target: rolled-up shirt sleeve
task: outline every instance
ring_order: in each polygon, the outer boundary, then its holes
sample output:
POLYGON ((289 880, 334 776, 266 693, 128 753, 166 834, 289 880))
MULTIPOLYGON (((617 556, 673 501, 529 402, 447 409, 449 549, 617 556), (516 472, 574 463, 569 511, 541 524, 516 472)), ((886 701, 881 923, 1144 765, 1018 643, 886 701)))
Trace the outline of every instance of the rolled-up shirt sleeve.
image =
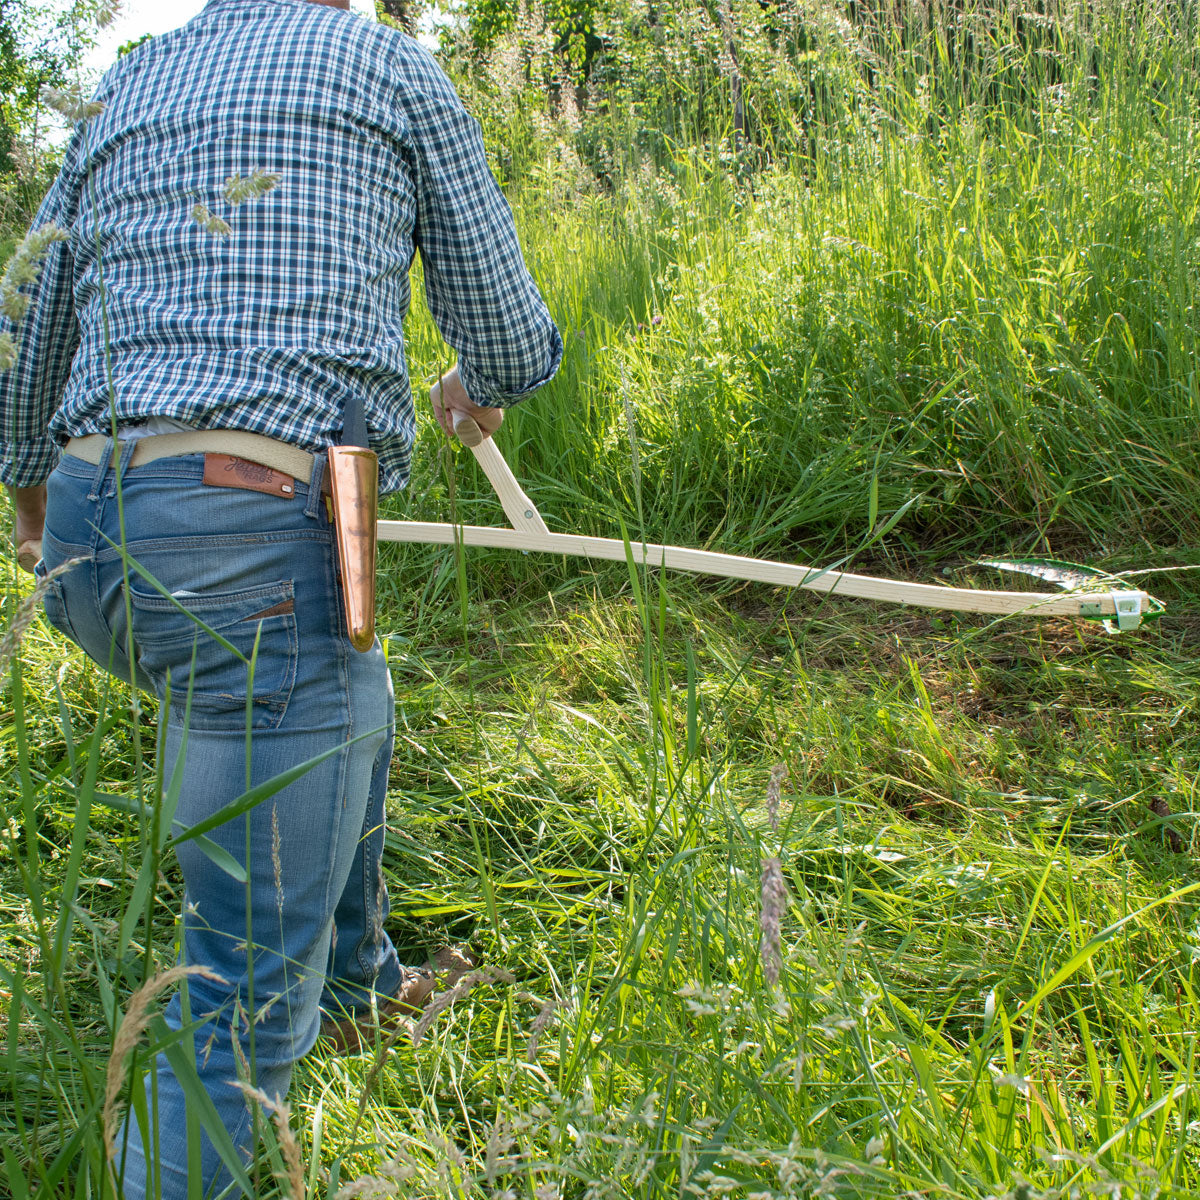
POLYGON ((438 71, 442 87, 432 84, 405 100, 414 164, 417 214, 413 240, 422 255, 427 303, 441 334, 458 355, 459 375, 470 399, 481 406, 508 407, 536 390, 553 377, 562 357, 563 341, 523 260, 511 211, 489 168, 478 123, 466 112, 449 81, 438 71))
MULTIPOLYGON (((31 300, 28 309, 18 321, 0 313, 0 333, 9 335, 16 349, 15 364, 0 373, 0 482, 15 487, 31 487, 42 483, 55 467, 59 454, 58 444, 46 432, 63 394, 81 336, 74 306, 73 265, 69 240, 51 242, 42 261, 37 281, 19 288, 31 300)), ((62 171, 43 200, 30 232, 54 225, 68 232, 77 210, 76 172, 73 168, 77 148, 73 142, 62 171)))

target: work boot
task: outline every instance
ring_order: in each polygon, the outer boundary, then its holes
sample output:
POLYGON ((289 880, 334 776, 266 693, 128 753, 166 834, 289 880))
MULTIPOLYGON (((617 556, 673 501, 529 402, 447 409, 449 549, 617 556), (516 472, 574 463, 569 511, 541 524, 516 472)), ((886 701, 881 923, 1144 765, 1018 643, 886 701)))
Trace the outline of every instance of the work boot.
POLYGON ((419 1014, 430 1001, 438 988, 451 988, 476 965, 476 958, 467 947, 444 947, 422 968, 404 967, 400 986, 393 995, 377 1004, 376 1013, 366 1010, 340 1017, 328 1016, 322 1021, 319 1037, 332 1054, 339 1055, 359 1054, 373 1048, 376 1028, 385 1039, 402 1020, 419 1014))

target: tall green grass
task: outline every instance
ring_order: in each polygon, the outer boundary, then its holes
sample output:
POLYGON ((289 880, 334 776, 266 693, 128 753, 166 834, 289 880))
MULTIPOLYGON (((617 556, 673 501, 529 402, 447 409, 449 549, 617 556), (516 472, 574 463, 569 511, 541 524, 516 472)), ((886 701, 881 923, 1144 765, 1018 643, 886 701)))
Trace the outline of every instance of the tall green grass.
MULTIPOLYGON (((966 549, 1197 543, 1196 222, 1199 200, 1194 39, 1171 30, 1166 9, 1089 6, 1091 29, 1046 33, 1039 53, 1003 41, 1002 27, 965 77, 935 70, 947 53, 937 27, 903 48, 894 29, 878 35, 894 52, 871 54, 870 83, 864 76, 862 34, 815 20, 809 33, 827 82, 803 127, 775 131, 772 154, 752 169, 730 172, 719 141, 674 146, 664 161, 628 141, 638 110, 571 111, 543 127, 543 168, 513 181, 529 255, 567 336, 568 353, 559 379, 511 422, 522 467, 549 511, 599 530, 632 511, 625 404, 635 409, 648 518, 663 538, 765 552, 838 539, 848 522, 862 528, 873 474, 886 507, 919 497, 902 529, 914 542, 966 549), (577 147, 598 128, 625 157, 599 182, 582 167, 577 147)), ((537 134, 501 120, 482 94, 479 112, 498 143, 537 134)), ((416 362, 436 360, 435 336, 418 314, 412 332, 416 362)), ((985 37, 987 8, 974 15, 976 44, 985 37)), ((808 59, 776 70, 810 71, 808 59)))
MULTIPOLYGON (((1160 625, 1119 641, 1066 623, 990 623, 658 577, 651 572, 410 546, 383 549, 380 622, 399 696, 386 858, 395 939, 413 962, 443 942, 469 940, 498 975, 437 1017, 416 1047, 404 1036, 353 1059, 314 1054, 299 1069, 290 1115, 265 1122, 255 1193, 429 1197, 1024 1197, 1200 1195, 1200 1136, 1193 1077, 1198 1023, 1195 795, 1200 771, 1194 575, 1149 577, 1171 606, 1160 625), (778 983, 762 927, 764 872, 776 861, 785 887, 778 983), (768 811, 769 779, 786 766, 778 826, 768 811)), ((1195 350, 1197 77, 1185 9, 1113 3, 1038 15, 991 7, 904 22, 813 7, 761 17, 757 4, 659 15, 613 10, 619 73, 599 71, 574 108, 525 48, 542 35, 534 16, 468 78, 538 275, 568 347, 560 378, 506 420, 500 443, 552 527, 814 559, 861 545, 872 517, 918 499, 875 555, 880 568, 936 575, 983 551, 1069 551, 1119 569, 1184 565, 1198 542, 1195 350), (732 29, 748 118, 734 146, 729 65, 718 65, 732 29)), ((105 1085, 120 1019, 138 985, 171 965, 178 892, 160 814, 171 784, 153 774, 153 713, 37 624, 17 636, 0 735, 5 825, 0 861, 0 1156, 14 1197, 106 1194, 105 1085)), ((501 517, 484 480, 425 423, 411 487, 391 512, 492 523, 501 517)), ((448 365, 431 323, 415 311, 408 338, 416 377, 448 365)), ((148 1053, 168 1036, 152 1019, 121 1095, 137 1094, 148 1053)), ((4 594, 11 626, 24 586, 12 570, 4 594)))

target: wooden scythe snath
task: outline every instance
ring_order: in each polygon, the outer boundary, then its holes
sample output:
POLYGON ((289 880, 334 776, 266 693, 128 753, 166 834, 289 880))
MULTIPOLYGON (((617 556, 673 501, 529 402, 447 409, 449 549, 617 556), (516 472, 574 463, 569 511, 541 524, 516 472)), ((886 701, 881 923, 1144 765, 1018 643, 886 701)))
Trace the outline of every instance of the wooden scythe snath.
POLYGON ((476 546, 548 553, 624 562, 630 555, 635 563, 905 605, 997 615, 1058 616, 1104 620, 1110 629, 1135 629, 1158 605, 1145 591, 1133 590, 1087 591, 1073 594, 979 590, 882 579, 840 571, 658 544, 550 532, 535 506, 517 482, 493 438, 485 438, 472 419, 459 416, 454 426, 458 436, 471 450, 494 489, 513 528, 386 520, 378 521, 379 541, 476 546))

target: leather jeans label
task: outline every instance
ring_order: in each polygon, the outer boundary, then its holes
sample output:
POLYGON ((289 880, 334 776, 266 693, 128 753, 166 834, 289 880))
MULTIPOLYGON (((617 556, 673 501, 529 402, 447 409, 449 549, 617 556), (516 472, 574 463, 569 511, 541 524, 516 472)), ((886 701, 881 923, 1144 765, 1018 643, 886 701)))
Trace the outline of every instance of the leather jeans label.
POLYGON ((263 465, 223 453, 206 453, 203 483, 212 486, 246 489, 291 499, 295 494, 295 478, 263 465))

